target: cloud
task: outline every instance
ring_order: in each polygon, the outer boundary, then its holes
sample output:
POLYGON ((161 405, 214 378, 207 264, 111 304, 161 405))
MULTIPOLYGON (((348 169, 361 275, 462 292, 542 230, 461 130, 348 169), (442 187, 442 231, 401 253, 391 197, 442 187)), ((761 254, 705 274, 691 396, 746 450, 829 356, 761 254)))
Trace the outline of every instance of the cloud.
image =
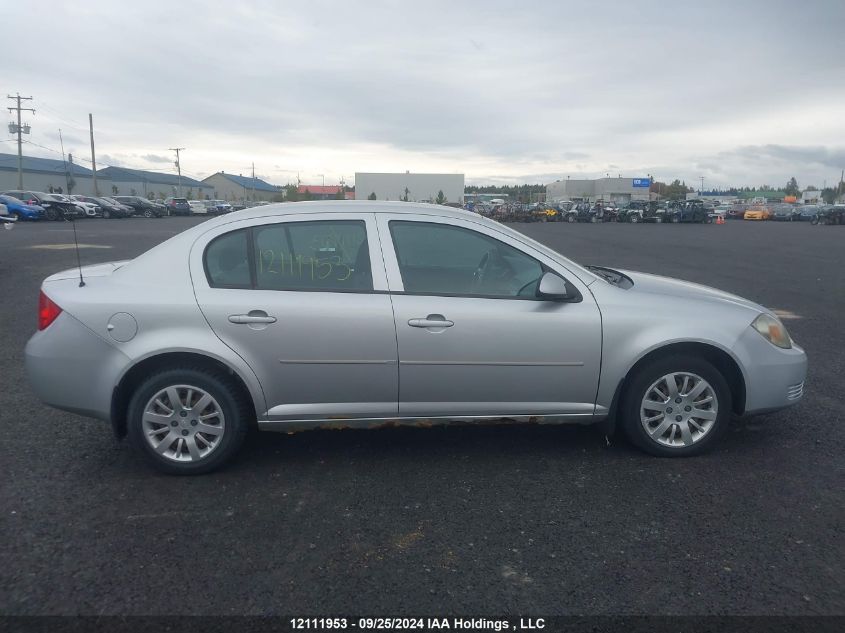
POLYGON ((649 173, 692 180, 702 175, 719 182, 745 184, 794 172, 799 179, 821 179, 840 157, 831 140, 845 138, 839 28, 845 18, 845 3, 821 0, 801 4, 801 22, 813 28, 796 28, 794 6, 787 0, 675 2, 670 10, 658 0, 559 3, 551 0, 478 0, 411 3, 386 0, 363 5, 319 0, 281 5, 270 0, 233 4, 215 0, 175 3, 158 0, 127 6, 92 0, 83 8, 58 5, 46 14, 34 3, 21 4, 17 20, 60 31, 75 44, 58 57, 44 47, 9 48, 4 66, 7 83, 51 105, 44 119, 34 118, 33 141, 52 148, 57 144, 48 132, 59 127, 75 130, 73 145, 85 148, 88 112, 93 112, 98 150, 134 166, 164 166, 173 160, 165 148, 183 146, 182 168, 193 173, 244 172, 252 164, 281 184, 300 175, 304 181, 350 179, 355 170, 464 172, 470 180, 614 172, 635 176, 649 173), (809 155, 772 148, 809 147, 809 155))
POLYGON ((148 154, 138 157, 149 162, 158 163, 169 163, 173 160, 171 157, 153 154, 148 154))

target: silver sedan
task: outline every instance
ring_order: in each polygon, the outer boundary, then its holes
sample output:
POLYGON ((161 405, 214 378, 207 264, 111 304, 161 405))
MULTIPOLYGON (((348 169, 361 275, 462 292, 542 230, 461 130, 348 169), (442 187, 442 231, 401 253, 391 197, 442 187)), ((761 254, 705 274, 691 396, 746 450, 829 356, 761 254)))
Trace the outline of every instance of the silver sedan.
POLYGON ((132 260, 83 267, 84 287, 75 268, 46 278, 41 289, 38 330, 25 347, 29 381, 42 400, 55 407, 107 421, 159 470, 180 474, 208 472, 233 457, 249 427, 284 432, 321 428, 490 421, 597 424, 608 434, 617 422, 631 442, 655 456, 689 456, 709 449, 728 428, 731 416, 763 413, 796 404, 802 398, 807 358, 772 312, 750 301, 710 288, 654 275, 579 265, 506 226, 467 212, 431 205, 361 201, 275 204, 237 212, 199 224, 132 260))

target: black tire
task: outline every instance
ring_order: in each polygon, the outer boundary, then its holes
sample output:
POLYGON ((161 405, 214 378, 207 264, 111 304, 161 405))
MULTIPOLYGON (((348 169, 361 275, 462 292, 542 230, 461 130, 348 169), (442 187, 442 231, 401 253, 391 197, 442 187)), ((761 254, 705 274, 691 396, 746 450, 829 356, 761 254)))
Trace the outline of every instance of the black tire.
POLYGON ((571 215, 567 215, 566 220, 568 223, 572 223, 576 222, 576 218, 575 215, 569 214, 571 215))
POLYGON ((109 210, 108 209, 104 209, 103 212, 102 217, 105 219, 109 219, 111 218, 111 214, 109 210))
POLYGON ((148 209, 144 209, 143 214, 143 215, 145 218, 149 218, 153 217, 154 214, 152 210, 148 209))
POLYGON ((635 224, 639 222, 639 216, 636 214, 632 214, 630 217, 630 223, 634 223, 635 224))
POLYGON ((250 423, 250 408, 244 396, 225 374, 197 367, 182 367, 163 370, 152 375, 135 390, 127 409, 127 433, 130 444, 135 452, 141 454, 158 471, 173 475, 193 475, 207 473, 220 467, 230 459, 241 446, 250 423), (157 454, 145 437, 142 421, 145 405, 159 391, 172 385, 192 385, 204 390, 218 402, 225 418, 225 431, 219 445, 206 457, 196 462, 178 462, 157 454))
POLYGON ((54 206, 48 206, 45 210, 45 218, 49 221, 57 221, 62 219, 59 213, 54 206))
POLYGON ((679 355, 659 358, 639 368, 627 384, 620 405, 621 426, 625 434, 632 444, 652 455, 664 457, 681 457, 697 455, 709 450, 727 430, 730 420, 732 408, 731 394, 726 378, 711 364, 700 357, 679 355), (660 444, 649 436, 640 420, 640 409, 641 403, 649 387, 661 377, 674 372, 688 372, 696 374, 708 382, 714 391, 718 405, 717 416, 712 427, 701 439, 688 446, 671 447, 660 444))
POLYGON ((19 211, 13 211, 12 216, 16 218, 17 221, 22 221, 25 219, 24 218, 23 214, 19 211))

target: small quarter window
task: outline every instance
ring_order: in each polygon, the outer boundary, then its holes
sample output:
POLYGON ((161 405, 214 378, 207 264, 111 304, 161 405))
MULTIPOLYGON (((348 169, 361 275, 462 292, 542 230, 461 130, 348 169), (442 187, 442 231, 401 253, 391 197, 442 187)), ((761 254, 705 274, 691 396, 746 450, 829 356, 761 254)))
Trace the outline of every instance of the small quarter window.
POLYGON ((230 288, 251 288, 251 278, 247 245, 247 234, 245 230, 237 230, 218 237, 211 242, 205 251, 205 267, 208 280, 211 287, 230 288))

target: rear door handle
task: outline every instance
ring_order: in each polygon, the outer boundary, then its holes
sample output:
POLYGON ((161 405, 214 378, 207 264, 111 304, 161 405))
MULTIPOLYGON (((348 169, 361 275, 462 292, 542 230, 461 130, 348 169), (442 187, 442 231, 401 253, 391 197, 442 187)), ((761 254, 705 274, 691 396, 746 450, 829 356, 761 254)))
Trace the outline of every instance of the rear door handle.
POLYGON ((413 318, 408 321, 408 325, 412 327, 423 328, 446 328, 451 327, 455 324, 453 321, 445 319, 442 315, 436 315, 432 314, 427 316, 426 318, 413 318))
POLYGON ((254 311, 248 314, 231 315, 227 318, 231 323, 240 324, 267 324, 274 323, 278 320, 275 317, 267 315, 266 313, 258 311, 254 311))

